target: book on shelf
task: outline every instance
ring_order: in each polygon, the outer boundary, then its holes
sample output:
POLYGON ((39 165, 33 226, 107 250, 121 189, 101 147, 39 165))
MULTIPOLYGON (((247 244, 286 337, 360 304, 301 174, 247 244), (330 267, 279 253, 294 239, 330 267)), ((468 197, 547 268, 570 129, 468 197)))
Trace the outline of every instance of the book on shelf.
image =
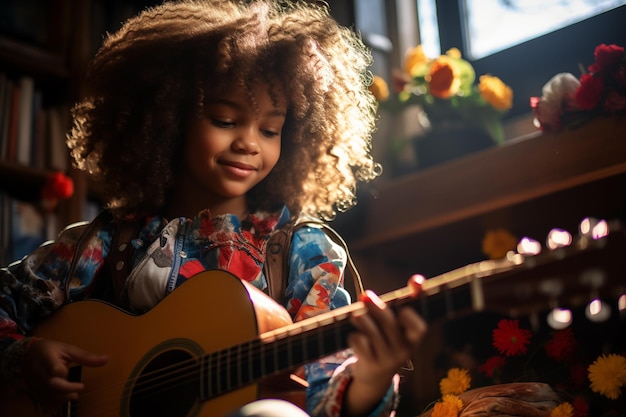
POLYGON ((43 107, 44 100, 43 93, 35 87, 33 79, 25 76, 17 79, 12 79, 0 73, 0 161, 10 162, 41 169, 56 170, 66 172, 68 165, 69 154, 65 141, 66 134, 69 127, 69 107, 65 105, 59 105, 43 107))
POLYGON ((65 171, 69 164, 69 151, 66 142, 66 135, 69 128, 69 107, 61 105, 49 108, 45 112, 45 118, 47 143, 49 147, 48 152, 48 159, 46 162, 47 167, 54 170, 65 171))
POLYGON ((35 93, 34 84, 34 78, 27 76, 21 76, 18 81, 19 88, 18 89, 19 94, 16 105, 18 106, 17 111, 16 156, 16 161, 21 164, 28 165, 32 165, 31 156, 31 152, 33 140, 33 102, 35 93))
POLYGON ((7 77, 5 73, 0 73, 0 161, 5 161, 8 157, 8 140, 10 119, 10 115, 12 92, 12 80, 7 77))
POLYGON ((4 195, 1 196, 0 214, 1 226, 0 245, 2 249, 2 266, 22 258, 36 249, 47 240, 49 231, 47 224, 48 220, 46 215, 33 204, 24 202, 4 195))

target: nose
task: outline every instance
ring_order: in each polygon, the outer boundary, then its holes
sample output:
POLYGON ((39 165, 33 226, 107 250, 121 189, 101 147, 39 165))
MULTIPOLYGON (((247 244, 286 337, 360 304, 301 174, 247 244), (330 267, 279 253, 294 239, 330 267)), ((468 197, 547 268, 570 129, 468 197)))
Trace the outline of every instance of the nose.
POLYGON ((258 134, 254 129, 245 129, 240 132, 235 139, 232 144, 232 148, 237 152, 249 154, 255 154, 259 153, 260 149, 258 134))

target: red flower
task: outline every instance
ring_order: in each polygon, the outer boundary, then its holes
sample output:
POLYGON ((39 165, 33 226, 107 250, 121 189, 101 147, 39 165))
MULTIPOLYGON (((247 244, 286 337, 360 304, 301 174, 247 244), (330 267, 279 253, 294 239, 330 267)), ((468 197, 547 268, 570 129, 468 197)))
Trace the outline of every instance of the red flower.
POLYGON ((590 110, 596 107, 600 101, 604 87, 604 81, 601 77, 590 74, 583 74, 580 79, 581 84, 576 92, 575 97, 577 107, 583 110, 590 110))
POLYGON ((581 387, 585 385, 587 381, 587 365, 580 363, 576 363, 571 365, 569 369, 570 381, 574 387, 581 387))
POLYGON ((410 78, 406 74, 402 72, 397 70, 392 70, 392 88, 394 92, 399 93, 403 91, 408 83, 410 82, 410 78))
POLYGON ((494 372, 501 370, 506 364, 506 359, 500 356, 493 356, 488 359, 482 364, 477 369, 484 374, 489 377, 493 377, 494 372))
POLYGON ((594 53, 595 63, 591 64, 587 69, 592 73, 599 72, 608 69, 615 64, 617 64, 624 55, 624 48, 620 46, 612 44, 612 45, 601 44, 596 47, 594 53))
POLYGON ((552 358, 559 362, 566 362, 572 359, 577 346, 577 342, 573 334, 571 327, 563 330, 556 332, 552 338, 547 342, 545 347, 547 356, 552 358))
POLYGON ((588 417, 589 410, 589 406, 585 398, 581 396, 578 396, 574 398, 573 403, 573 416, 571 417, 588 417))
POLYGON ((626 110, 626 96, 614 91, 609 91, 603 101, 603 108, 610 113, 616 113, 620 111, 626 110))
POLYGON ((51 174, 47 177, 41 192, 42 198, 49 200, 56 200, 70 198, 74 191, 74 185, 72 179, 60 172, 56 172, 51 174))
POLYGON ((624 91, 626 90, 626 65, 619 66, 616 70, 611 73, 611 80, 615 83, 617 87, 621 88, 623 92, 624 91))
POLYGON ((513 356, 523 354, 527 352, 527 345, 529 344, 532 334, 529 330, 519 328, 519 321, 503 319, 499 321, 497 328, 493 330, 493 346, 502 354, 506 356, 513 356))

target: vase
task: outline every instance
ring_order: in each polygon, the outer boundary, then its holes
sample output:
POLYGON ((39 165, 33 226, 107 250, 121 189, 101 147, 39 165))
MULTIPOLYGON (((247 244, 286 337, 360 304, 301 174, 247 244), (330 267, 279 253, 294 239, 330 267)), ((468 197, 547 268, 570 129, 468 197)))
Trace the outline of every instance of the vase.
POLYGON ((468 126, 462 123, 446 123, 442 124, 433 125, 432 128, 423 134, 415 137, 414 142, 415 155, 417 160, 417 169, 419 170, 438 165, 485 149, 496 145, 486 130, 476 127, 468 126))

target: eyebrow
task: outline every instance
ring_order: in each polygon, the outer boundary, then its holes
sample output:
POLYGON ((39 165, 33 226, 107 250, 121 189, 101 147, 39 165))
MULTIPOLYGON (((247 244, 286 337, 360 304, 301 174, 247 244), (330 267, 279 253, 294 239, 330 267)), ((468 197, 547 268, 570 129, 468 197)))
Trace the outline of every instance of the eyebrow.
MULTIPOLYGON (((231 100, 222 98, 213 99, 208 101, 207 105, 217 105, 221 104, 229 106, 234 108, 240 111, 244 110, 242 105, 238 102, 231 100)), ((268 117, 286 117, 286 111, 282 111, 274 107, 272 110, 264 113, 263 116, 268 117)))

